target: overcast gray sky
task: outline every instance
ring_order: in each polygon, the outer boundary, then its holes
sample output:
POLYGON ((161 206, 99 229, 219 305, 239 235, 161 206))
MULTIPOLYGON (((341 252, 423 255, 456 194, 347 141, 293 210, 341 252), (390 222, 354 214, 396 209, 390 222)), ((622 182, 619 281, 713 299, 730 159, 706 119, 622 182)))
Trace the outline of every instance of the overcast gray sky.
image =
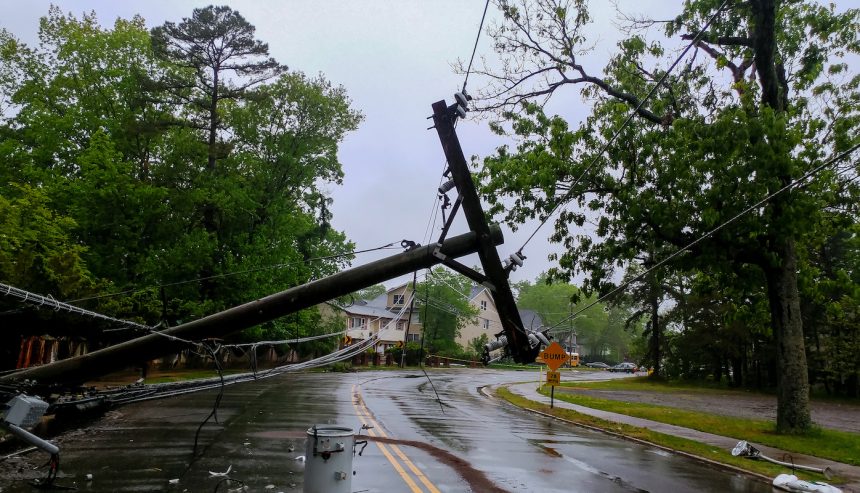
MULTIPOLYGON (((334 200, 333 225, 347 234, 361 250, 404 239, 428 243, 427 233, 444 159, 436 132, 428 129, 432 103, 443 98, 451 102, 453 93, 462 88, 463 78, 450 68, 457 59, 469 60, 484 5, 484 0, 435 0, 431 2, 384 0, 363 1, 285 0, 224 1, 168 0, 125 1, 106 0, 56 0, 52 3, 80 18, 82 12, 94 10, 103 25, 110 26, 116 18, 140 14, 151 27, 190 16, 193 8, 212 4, 229 4, 257 28, 257 37, 269 44, 271 55, 291 68, 312 75, 321 73, 333 83, 345 86, 355 108, 364 113, 366 120, 341 146, 340 157, 345 173, 343 185, 326 187, 334 200)), ((38 18, 46 14, 50 1, 0 1, 3 13, 0 25, 29 44, 37 43, 38 18)), ((619 35, 611 22, 615 13, 609 1, 592 1, 594 22, 590 29, 598 47, 583 62, 592 73, 598 73, 613 52, 619 35)), ((486 120, 461 122, 457 129, 465 155, 486 156, 507 140, 490 133, 486 120)), ((560 248, 546 241, 552 225, 545 226, 525 249, 526 265, 511 276, 514 281, 531 280, 550 267, 547 254, 560 248)), ((681 0, 619 0, 620 7, 661 19, 677 14, 681 0)), ((506 242, 498 248, 502 258, 519 249, 537 224, 525 224, 515 233, 504 227, 506 242)), ((587 109, 571 89, 560 103, 564 114, 574 119, 583 117, 587 109)), ((490 39, 482 34, 477 53, 492 59, 490 39)), ((394 253, 386 251, 358 256, 354 266, 394 253)), ((455 224, 451 235, 467 231, 464 221, 455 224)), ((476 90, 482 81, 471 77, 469 87, 476 90)), ((499 17, 491 4, 487 22, 499 17)), ((476 265, 478 258, 466 258, 463 262, 476 265)), ((437 238, 440 219, 431 235, 437 238)))

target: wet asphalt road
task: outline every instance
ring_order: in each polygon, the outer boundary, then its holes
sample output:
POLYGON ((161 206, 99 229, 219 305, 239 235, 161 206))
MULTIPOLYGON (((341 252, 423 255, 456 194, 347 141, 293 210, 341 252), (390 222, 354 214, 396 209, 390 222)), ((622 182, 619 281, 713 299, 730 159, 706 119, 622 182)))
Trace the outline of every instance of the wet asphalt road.
MULTIPOLYGON (((361 457, 354 458, 352 492, 457 492, 482 491, 474 477, 483 475, 500 490, 514 492, 684 492, 688 491, 771 492, 770 486, 738 474, 718 470, 683 457, 527 413, 480 393, 479 387, 534 378, 536 374, 490 370, 430 371, 441 406, 429 382, 420 372, 381 371, 346 374, 296 374, 227 387, 218 415, 219 424, 210 421, 200 434, 197 458, 192 457, 195 430, 209 412, 216 393, 211 391, 124 406, 88 426, 60 437, 62 463, 59 484, 77 486, 80 491, 213 491, 220 480, 208 472, 222 472, 232 467, 230 477, 246 482, 250 491, 302 492, 304 463, 294 458, 304 455, 305 431, 314 423, 336 423, 358 429, 362 423, 373 424, 369 434, 422 445, 370 443, 361 457), (452 457, 464 459, 475 471, 444 459, 452 457)), ((39 476, 45 470, 31 471, 20 462, 21 473, 5 474, 15 465, 8 461, 0 471, 0 492, 38 491, 11 476, 39 476)), ((218 491, 239 485, 222 483, 218 491)), ((28 461, 41 464, 38 455, 28 461)))

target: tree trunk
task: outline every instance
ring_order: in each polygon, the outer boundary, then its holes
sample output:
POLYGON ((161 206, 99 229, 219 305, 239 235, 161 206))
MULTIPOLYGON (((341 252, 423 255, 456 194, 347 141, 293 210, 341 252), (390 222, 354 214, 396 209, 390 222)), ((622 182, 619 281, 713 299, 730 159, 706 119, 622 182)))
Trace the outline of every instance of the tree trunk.
POLYGON ((213 84, 212 91, 210 95, 209 122, 208 149, 208 156, 207 169, 214 172, 216 165, 216 145, 218 121, 217 108, 219 93, 218 89, 219 79, 219 72, 216 66, 213 70, 213 84))
POLYGON ((809 404, 809 390, 806 358, 800 308, 800 300, 797 285, 797 271, 795 245, 794 239, 789 237, 777 240, 774 253, 782 260, 779 266, 766 267, 766 273, 772 324, 777 352, 776 358, 777 374, 777 430, 782 433, 797 433, 807 431, 812 426, 809 404))
POLYGON ((753 0, 750 4, 752 8, 753 48, 756 69, 762 89, 762 102, 779 113, 786 110, 788 96, 784 78, 782 66, 777 63, 776 27, 777 17, 777 2, 773 0, 753 0))
MULTIPOLYGON (((651 313, 651 336, 649 342, 650 347, 649 351, 652 357, 652 361, 653 373, 651 373, 651 378, 658 379, 661 373, 661 344, 660 340, 661 330, 659 316, 660 295, 661 285, 655 272, 650 275, 648 279, 649 287, 649 306, 651 313)), ((648 268, 655 263, 653 249, 649 254, 649 258, 645 265, 648 268)))
POLYGON ((651 375, 652 378, 659 378, 661 371, 660 333, 660 327, 658 314, 659 302, 656 290, 653 290, 650 301, 652 330, 650 341, 651 346, 650 350, 653 360, 652 366, 654 371, 651 375))
MULTIPOLYGON (((210 95, 207 159, 207 172, 211 174, 216 172, 217 154, 216 148, 218 121, 217 113, 219 73, 217 67, 213 69, 213 86, 210 95)), ((217 282, 211 278, 215 273, 215 268, 211 265, 205 263, 200 272, 201 282, 201 301, 213 298, 217 282)), ((204 201, 203 206, 203 225, 206 231, 212 235, 218 236, 218 230, 216 218, 217 212, 211 198, 204 201)), ((216 265, 221 263, 221 242, 218 240, 212 262, 216 265)))
POLYGON ((744 382, 744 372, 745 374, 743 359, 744 358, 737 356, 730 358, 731 370, 731 374, 729 375, 730 385, 732 387, 738 388, 742 386, 744 382))

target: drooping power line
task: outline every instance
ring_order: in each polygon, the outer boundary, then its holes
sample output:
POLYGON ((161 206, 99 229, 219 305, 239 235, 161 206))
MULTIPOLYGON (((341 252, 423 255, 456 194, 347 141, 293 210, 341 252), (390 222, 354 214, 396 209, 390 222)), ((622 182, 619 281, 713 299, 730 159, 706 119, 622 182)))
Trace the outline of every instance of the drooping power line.
POLYGON ((470 60, 466 73, 462 90, 465 94, 468 80, 474 59, 476 53, 478 42, 479 41, 489 4, 489 0, 486 1, 482 16, 477 33, 470 60))

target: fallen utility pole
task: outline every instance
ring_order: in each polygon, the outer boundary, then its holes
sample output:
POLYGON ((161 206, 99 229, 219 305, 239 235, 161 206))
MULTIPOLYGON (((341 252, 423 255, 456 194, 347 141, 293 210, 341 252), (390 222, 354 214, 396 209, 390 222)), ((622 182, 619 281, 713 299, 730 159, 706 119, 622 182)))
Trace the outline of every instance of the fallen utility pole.
MULTIPOLYGON (((29 369, 0 377, 0 384, 12 384, 26 380, 34 380, 39 384, 79 384, 91 379, 126 367, 137 362, 146 361, 187 348, 187 343, 166 337, 170 336, 187 340, 198 340, 221 337, 298 311, 396 277, 439 264, 443 261, 435 254, 438 245, 428 245, 357 267, 305 284, 162 331, 131 340, 84 355, 29 369)), ((476 252, 482 243, 502 244, 503 236, 499 228, 495 227, 480 234, 471 232, 448 239, 440 246, 443 256, 457 258, 476 252)))
POLYGON ((495 245, 491 240, 490 228, 472 179, 471 175, 454 127, 456 113, 442 100, 433 104, 433 120, 448 164, 448 168, 462 202, 462 208, 470 230, 478 234, 478 253, 484 273, 481 277, 471 276, 466 269, 457 270, 489 288, 500 317, 509 350, 515 361, 522 363, 534 362, 540 349, 540 344, 533 345, 524 328, 508 279, 508 275, 503 267, 495 245))

